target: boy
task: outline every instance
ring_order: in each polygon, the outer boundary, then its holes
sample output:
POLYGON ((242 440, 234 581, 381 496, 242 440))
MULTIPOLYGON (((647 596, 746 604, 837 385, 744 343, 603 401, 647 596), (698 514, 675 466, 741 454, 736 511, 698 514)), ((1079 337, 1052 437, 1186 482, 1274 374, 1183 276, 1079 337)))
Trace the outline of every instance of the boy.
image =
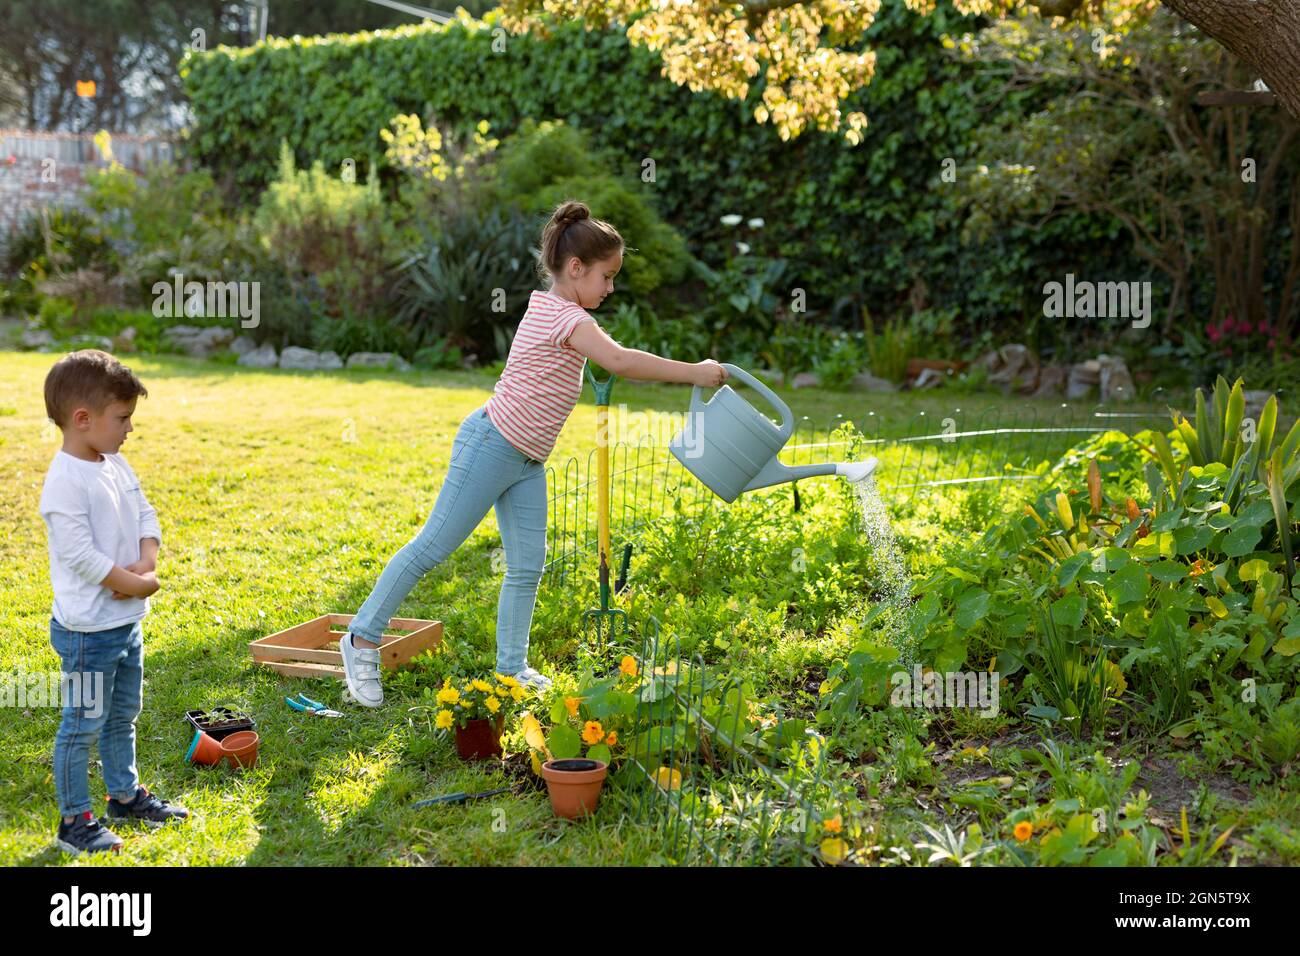
POLYGON ((93 817, 88 784, 89 747, 97 735, 108 798, 107 821, 137 819, 156 826, 189 813, 158 798, 139 784, 135 756, 135 721, 142 707, 142 626, 150 596, 160 588, 155 569, 161 535, 155 511, 146 500, 134 472, 118 452, 129 432, 137 398, 148 393, 134 374, 109 353, 87 348, 67 355, 53 366, 45 379, 44 394, 48 417, 60 428, 64 440, 47 473, 39 508, 47 528, 54 603, 50 628, 52 645, 61 658, 63 674, 77 674, 82 685, 95 687, 103 698, 87 707, 67 693, 54 749, 54 776, 61 817, 56 844, 69 853, 119 851, 123 841, 93 817))

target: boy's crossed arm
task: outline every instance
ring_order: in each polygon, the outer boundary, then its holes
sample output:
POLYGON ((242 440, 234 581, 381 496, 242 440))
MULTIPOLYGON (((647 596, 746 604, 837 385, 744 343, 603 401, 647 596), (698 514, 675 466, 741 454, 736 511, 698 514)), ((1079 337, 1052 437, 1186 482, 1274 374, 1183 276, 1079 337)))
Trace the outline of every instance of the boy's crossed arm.
POLYGON ((101 584, 112 589, 112 598, 118 600, 130 597, 147 597, 156 592, 160 586, 155 572, 159 541, 154 538, 140 538, 140 560, 122 568, 115 566, 101 584), (124 583, 130 586, 130 578, 137 578, 139 584, 150 588, 143 593, 127 590, 120 586, 124 583), (119 580, 111 580, 118 574, 122 575, 119 580))
POLYGON ((62 556, 70 568, 82 579, 112 589, 114 599, 149 597, 161 587, 154 571, 159 541, 153 538, 141 538, 141 559, 127 567, 118 566, 110 557, 96 548, 86 515, 65 511, 50 511, 48 515, 51 538, 56 553, 62 556))

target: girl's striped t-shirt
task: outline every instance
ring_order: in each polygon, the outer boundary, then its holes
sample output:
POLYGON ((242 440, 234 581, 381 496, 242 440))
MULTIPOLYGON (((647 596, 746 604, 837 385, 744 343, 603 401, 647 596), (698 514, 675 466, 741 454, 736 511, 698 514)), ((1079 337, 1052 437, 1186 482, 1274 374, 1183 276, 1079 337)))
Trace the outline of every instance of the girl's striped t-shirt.
POLYGON ((543 463, 554 447, 562 427, 581 396, 585 357, 568 345, 568 338, 578 325, 595 319, 578 304, 550 292, 534 291, 513 339, 505 367, 491 397, 484 406, 487 416, 507 440, 530 459, 543 463))

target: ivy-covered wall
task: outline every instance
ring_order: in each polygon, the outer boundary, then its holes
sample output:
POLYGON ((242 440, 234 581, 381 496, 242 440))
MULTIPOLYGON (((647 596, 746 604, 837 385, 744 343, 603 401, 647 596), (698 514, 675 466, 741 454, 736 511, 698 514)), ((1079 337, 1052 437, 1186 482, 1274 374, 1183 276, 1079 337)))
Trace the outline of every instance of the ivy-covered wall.
MULTIPOLYGON (((884 316, 914 304, 922 283, 927 306, 958 309, 958 328, 969 335, 1041 315, 1042 285, 1068 271, 1086 273, 1125 251, 1112 226, 1098 220, 1061 216, 1040 232, 1008 227, 976 246, 962 245, 958 220, 948 211, 945 191, 959 187, 940 178, 945 158, 961 163, 981 114, 976 95, 991 82, 945 55, 940 37, 976 26, 941 4, 935 16, 918 17, 896 0, 887 0, 866 41, 879 55, 875 79, 845 105, 869 116, 864 142, 851 147, 839 136, 812 132, 788 143, 751 118, 760 88, 744 103, 682 88, 661 77, 659 55, 630 44, 621 32, 587 31, 577 23, 558 27, 549 38, 507 35, 490 24, 423 25, 358 35, 276 40, 255 48, 191 53, 182 70, 196 117, 192 146, 216 175, 252 196, 273 173, 282 137, 305 164, 318 159, 334 170, 352 158, 361 177, 372 163, 383 164, 379 131, 395 114, 415 112, 457 125, 488 119, 496 136, 511 133, 524 118, 560 118, 591 131, 639 182, 646 157, 655 160, 654 196, 663 215, 689 238, 693 254, 715 262, 730 241, 742 237, 760 253, 788 258, 812 308, 856 326, 862 303, 884 316), (718 222, 728 212, 765 219, 764 229, 741 237, 718 222)), ((999 102, 997 109, 1028 109, 1033 92, 999 102)))

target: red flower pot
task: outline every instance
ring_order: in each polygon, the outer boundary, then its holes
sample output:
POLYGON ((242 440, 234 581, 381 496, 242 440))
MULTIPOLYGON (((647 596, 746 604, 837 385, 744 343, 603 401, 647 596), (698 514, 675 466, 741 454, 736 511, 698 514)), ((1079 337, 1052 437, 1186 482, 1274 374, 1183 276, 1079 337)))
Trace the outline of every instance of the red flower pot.
POLYGON ((458 755, 466 761, 476 760, 499 759, 502 754, 500 742, 504 726, 504 716, 497 716, 493 721, 481 718, 468 721, 464 728, 458 725, 455 730, 456 743, 458 755))

